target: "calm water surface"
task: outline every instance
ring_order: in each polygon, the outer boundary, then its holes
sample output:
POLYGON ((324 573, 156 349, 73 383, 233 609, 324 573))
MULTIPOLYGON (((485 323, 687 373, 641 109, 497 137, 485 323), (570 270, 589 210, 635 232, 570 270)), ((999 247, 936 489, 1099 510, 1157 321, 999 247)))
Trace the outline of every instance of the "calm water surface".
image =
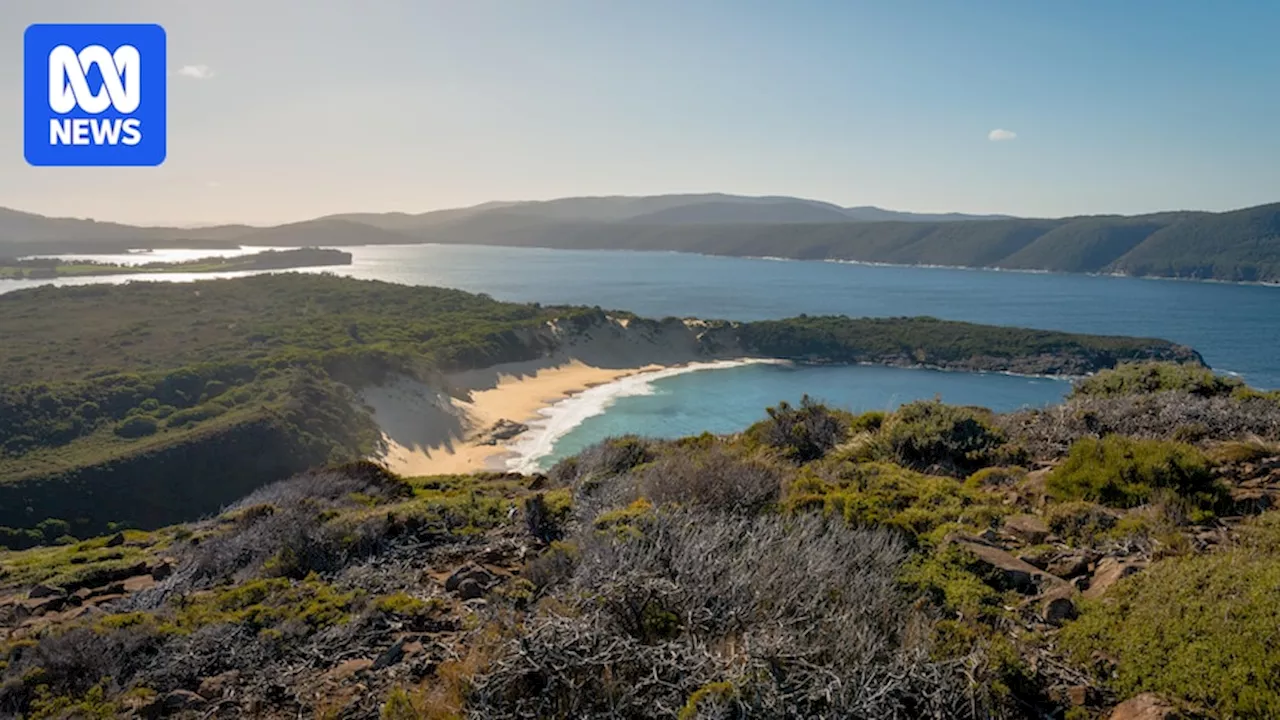
MULTIPOLYGON (((628 310, 656 318, 670 315, 743 320, 778 318, 804 313, 861 316, 929 315, 940 318, 1078 332, 1158 337, 1194 346, 1215 369, 1239 374, 1256 387, 1280 389, 1280 288, 1258 286, 1111 277, 710 257, 684 254, 419 245, 342 248, 354 253, 353 266, 307 270, 408 284, 436 285, 486 293, 500 300, 591 305, 628 310)), ((622 431, 669 435, 739 429, 762 416, 763 407, 782 399, 797 400, 804 391, 854 409, 887 408, 911 399, 941 395, 944 400, 1006 408, 1043 405, 1062 397, 1067 383, 1042 379, 874 368, 789 368, 751 366, 670 377, 651 383, 646 393, 619 397, 558 440, 555 456, 595 439, 622 431)), ((0 293, 34 285, 156 280, 155 275, 0 282, 0 293)), ((207 251, 160 251, 123 258, 136 263, 217 255, 207 251)), ((183 281, 243 273, 168 275, 165 280, 183 281)), ((121 262, 122 256, 101 256, 105 260, 121 262)))

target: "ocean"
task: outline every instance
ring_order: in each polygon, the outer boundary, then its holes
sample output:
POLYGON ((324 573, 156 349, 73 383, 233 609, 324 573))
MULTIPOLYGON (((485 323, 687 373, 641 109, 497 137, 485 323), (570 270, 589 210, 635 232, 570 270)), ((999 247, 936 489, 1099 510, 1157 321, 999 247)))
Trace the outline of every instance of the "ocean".
MULTIPOLYGON (((1216 370, 1232 373, 1263 389, 1280 388, 1280 287, 1101 276, 715 257, 684 254, 427 245, 346 247, 355 256, 352 266, 308 270, 409 284, 437 285, 485 293, 499 300, 601 306, 658 318, 671 315, 746 320, 825 314, 860 316, 928 316, 975 322, 1090 333, 1159 337, 1195 347, 1216 370)), ((1001 410, 1041 406, 1058 401, 1071 387, 1063 380, 873 367, 801 367, 773 364, 745 364, 649 377, 637 376, 585 393, 553 407, 520 442, 516 467, 541 467, 608 435, 627 433, 668 437, 701 432, 734 432, 763 417, 765 407, 783 399, 795 402, 806 393, 851 410, 890 409, 910 400, 938 396, 948 402, 981 405, 1001 410)), ((155 275, 0 282, 0 293, 34 285, 157 280, 155 275)), ((217 252, 161 250, 125 257, 134 262, 187 259, 217 252)), ((242 274, 164 276, 169 282, 242 274)), ((100 256, 119 263, 122 256, 100 256)))

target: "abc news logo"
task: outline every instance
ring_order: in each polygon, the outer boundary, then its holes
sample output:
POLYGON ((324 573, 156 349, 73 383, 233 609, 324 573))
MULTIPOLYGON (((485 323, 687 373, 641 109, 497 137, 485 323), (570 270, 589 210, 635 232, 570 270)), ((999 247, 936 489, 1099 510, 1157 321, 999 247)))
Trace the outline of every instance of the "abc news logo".
MULTIPOLYGON (((111 52, 99 45, 88 46, 78 53, 68 45, 59 45, 49 53, 49 105, 54 112, 64 114, 73 112, 77 107, 85 113, 98 114, 112 107, 121 114, 133 113, 140 105, 140 54, 134 46, 124 45, 111 52), (101 72, 102 84, 98 93, 91 92, 86 72, 95 67, 101 72)), ((134 118, 82 118, 50 118, 50 144, 57 144, 137 145, 142 139, 140 119, 134 118)))
POLYGON ((66 166, 159 165, 166 155, 166 66, 164 29, 157 25, 63 25, 41 24, 28 27, 24 44, 24 151, 29 164, 66 166))

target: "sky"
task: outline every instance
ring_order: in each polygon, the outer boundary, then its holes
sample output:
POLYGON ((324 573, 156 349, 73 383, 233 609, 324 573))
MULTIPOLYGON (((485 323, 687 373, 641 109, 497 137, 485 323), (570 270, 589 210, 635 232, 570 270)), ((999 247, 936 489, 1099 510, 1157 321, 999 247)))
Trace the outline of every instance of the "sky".
POLYGON ((43 214, 149 224, 279 223, 338 212, 427 210, 501 200, 694 192, 785 195, 919 212, 950 211, 1048 216, 1188 209, 1222 210, 1280 201, 1280 54, 1275 42, 1280 3, 1273 0, 1082 0, 1051 2, 976 0, 613 0, 364 0, 120 0, 92 3, 57 0, 3 0, 0 20, 0 205, 43 214), (32 22, 157 22, 168 34, 168 156, 154 168, 34 168, 22 153, 22 32, 32 22))

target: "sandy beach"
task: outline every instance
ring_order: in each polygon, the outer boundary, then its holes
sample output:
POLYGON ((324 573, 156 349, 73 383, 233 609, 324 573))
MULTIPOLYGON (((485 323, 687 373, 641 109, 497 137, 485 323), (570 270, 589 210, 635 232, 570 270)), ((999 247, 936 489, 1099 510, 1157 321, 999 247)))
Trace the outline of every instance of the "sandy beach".
POLYGON ((653 364, 631 368, 598 367, 574 359, 548 366, 544 363, 518 363, 448 376, 448 382, 466 398, 455 397, 415 380, 403 379, 389 385, 365 390, 360 396, 374 411, 374 417, 382 428, 387 450, 379 459, 393 471, 408 476, 460 473, 505 469, 504 460, 509 454, 505 442, 492 445, 476 443, 500 420, 526 423, 536 418, 538 410, 594 386, 608 383, 636 373, 662 369, 665 365, 653 364))

